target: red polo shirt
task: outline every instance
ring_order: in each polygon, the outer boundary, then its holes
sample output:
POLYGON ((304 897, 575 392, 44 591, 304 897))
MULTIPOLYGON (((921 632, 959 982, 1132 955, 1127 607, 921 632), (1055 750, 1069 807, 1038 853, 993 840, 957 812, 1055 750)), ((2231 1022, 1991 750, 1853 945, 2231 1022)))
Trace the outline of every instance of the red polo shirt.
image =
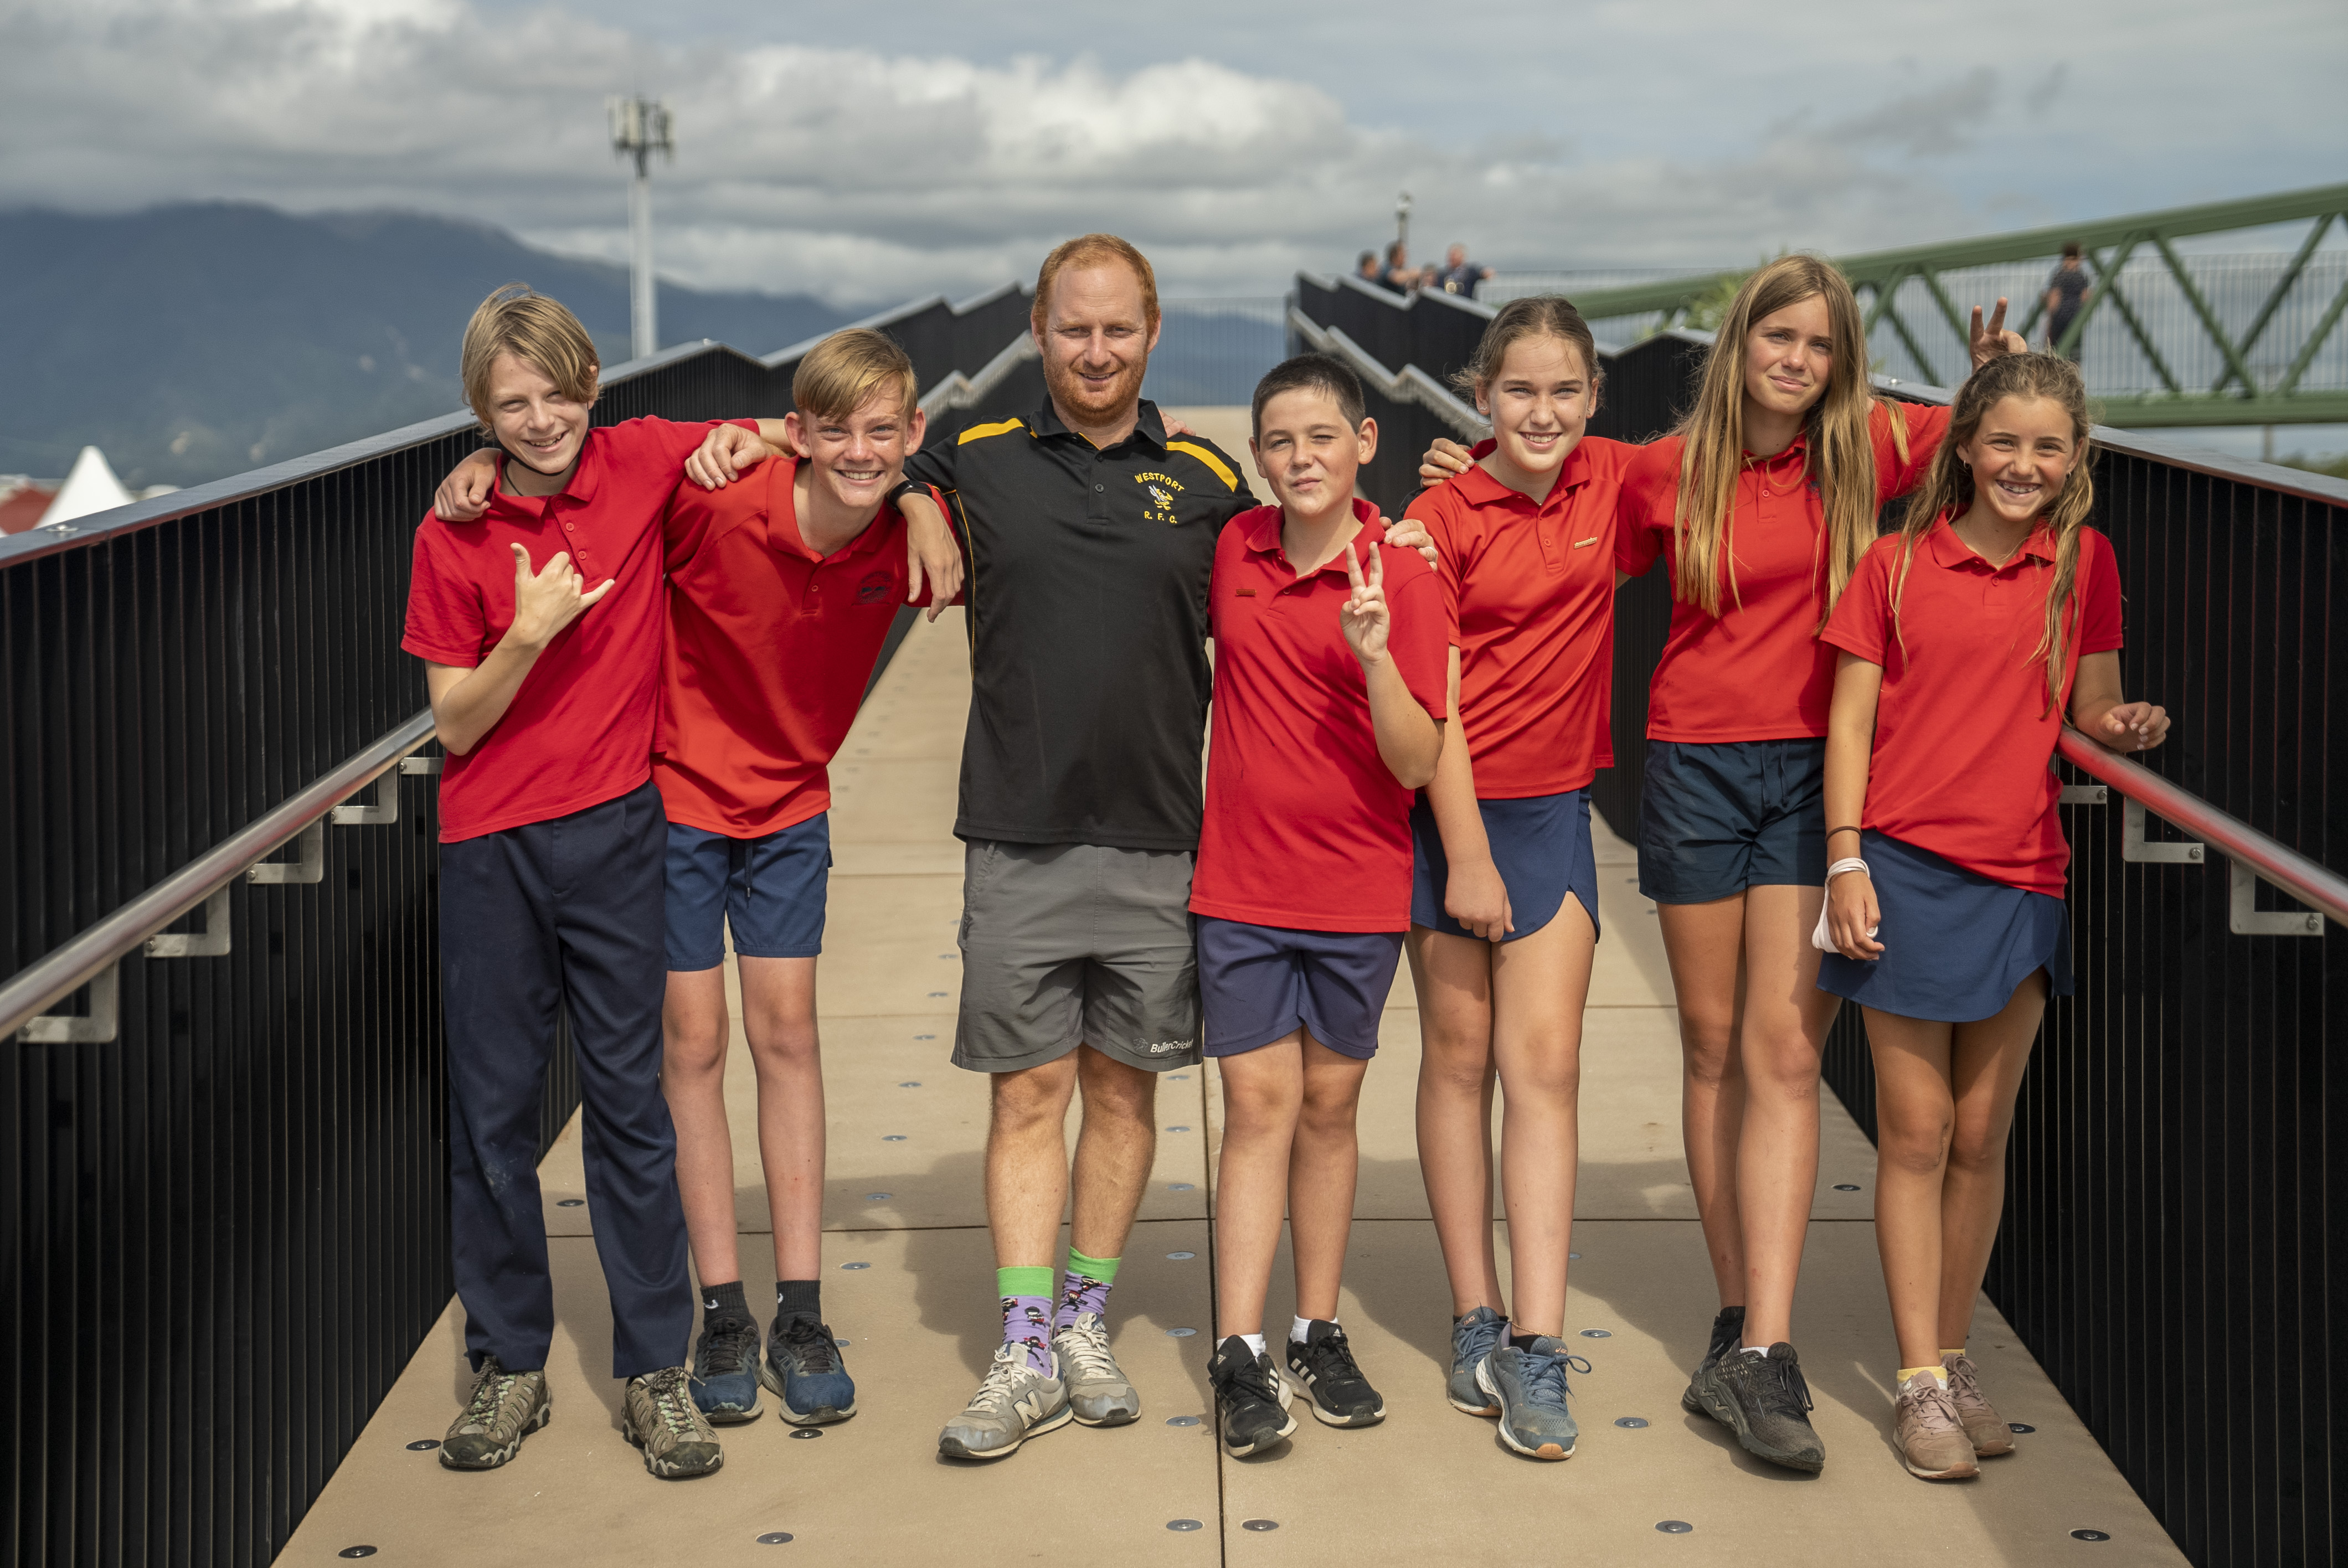
POLYGON ((513 544, 524 546, 534 571, 568 549, 590 592, 608 578, 612 590, 557 634, 527 672, 507 711, 469 754, 448 756, 439 792, 442 842, 455 842, 580 811, 628 794, 649 777, 664 600, 658 526, 685 460, 714 425, 642 418, 590 430, 565 490, 546 498, 511 496, 499 487, 479 521, 449 524, 428 513, 416 535, 404 649, 429 662, 471 668, 487 657, 511 626, 515 603, 513 544))
MULTIPOLYGON (((1264 506, 1238 515, 1220 531, 1210 589, 1210 622, 1216 652, 1204 814, 1189 907, 1195 913, 1288 929, 1357 932, 1401 931, 1408 928, 1412 854, 1408 818, 1414 794, 1396 781, 1377 752, 1364 671, 1339 629, 1339 610, 1351 595, 1344 556, 1301 580, 1282 551, 1281 508, 1264 506)), ((1444 718, 1451 626, 1441 582, 1416 551, 1384 545, 1375 507, 1356 499, 1356 553, 1379 548, 1390 615, 1389 654, 1411 693, 1437 720, 1444 718)))
POLYGON ((777 457, 727 487, 710 492, 686 480, 676 485, 665 528, 666 566, 672 586, 653 771, 671 821, 746 839, 778 832, 824 813, 829 803, 828 766, 853 722, 874 665, 909 586, 902 518, 887 504, 860 534, 826 557, 803 542, 795 514, 795 462, 777 457))
MULTIPOLYGON (((1723 561, 1722 615, 1716 618, 1676 597, 1665 648, 1651 683, 1648 737, 1671 742, 1721 743, 1825 736, 1832 691, 1833 653, 1815 639, 1828 608, 1824 506, 1808 466, 1806 435, 1773 458, 1746 457, 1737 482, 1723 561)), ((1617 564, 1632 576, 1643 575, 1661 558, 1669 580, 1676 570, 1674 527, 1683 441, 1668 436, 1645 446, 1623 480, 1617 564)), ((1949 423, 1948 408, 1878 404, 1870 415, 1879 504, 1911 490, 1922 477, 1949 423), (1891 438, 1890 419, 1906 419, 1908 456, 1901 462, 1891 438)))
POLYGON ((2096 528, 2083 528, 2071 603, 2061 702, 2049 709, 2042 641, 2055 548, 2044 524, 2003 567, 1994 568, 1961 541, 1944 519, 1921 540, 1901 588, 1896 628, 1890 604, 1902 551, 1896 535, 1872 545, 1822 635, 1822 645, 1845 650, 1884 669, 1861 825, 1940 856, 1955 865, 2010 886, 2062 897, 2070 853, 2056 812, 2060 784, 2050 766, 2081 656, 2121 648, 2121 592, 2111 545, 2096 528))
POLYGON ((1461 654, 1460 727, 1470 746, 1477 796, 1487 799, 1543 796, 1585 787, 1600 768, 1612 767, 1611 704, 1616 519, 1622 479, 1640 448, 1603 438, 1585 437, 1571 450, 1550 495, 1539 504, 1478 466, 1414 497, 1406 515, 1424 523, 1440 552, 1439 572, 1455 615, 1461 654))

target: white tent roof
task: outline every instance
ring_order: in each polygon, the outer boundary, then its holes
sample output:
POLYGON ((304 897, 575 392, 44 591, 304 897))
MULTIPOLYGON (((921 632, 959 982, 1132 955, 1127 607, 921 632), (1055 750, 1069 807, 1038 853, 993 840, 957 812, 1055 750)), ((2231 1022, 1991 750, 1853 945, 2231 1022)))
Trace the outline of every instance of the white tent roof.
POLYGON ((118 478, 99 449, 94 446, 83 446, 68 475, 36 527, 46 527, 125 505, 135 498, 118 478))

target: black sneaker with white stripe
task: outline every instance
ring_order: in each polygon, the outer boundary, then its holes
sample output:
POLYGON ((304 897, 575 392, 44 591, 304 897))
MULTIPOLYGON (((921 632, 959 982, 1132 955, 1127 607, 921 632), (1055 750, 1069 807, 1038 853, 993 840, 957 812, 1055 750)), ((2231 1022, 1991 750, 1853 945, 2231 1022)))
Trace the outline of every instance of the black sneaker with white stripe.
POLYGON ((1313 1416, 1324 1424, 1346 1428, 1365 1427, 1382 1421, 1386 1414, 1382 1398, 1363 1375, 1342 1328, 1334 1322, 1312 1320, 1304 1342, 1289 1341, 1286 1348, 1286 1368, 1291 1380, 1307 1395, 1313 1416))
POLYGON ((1293 1433, 1296 1422, 1287 1409, 1291 1398, 1268 1353, 1258 1356, 1240 1336, 1226 1337, 1209 1363, 1208 1372, 1216 1404, 1219 1433, 1225 1451, 1233 1458, 1245 1458, 1274 1446, 1293 1433))

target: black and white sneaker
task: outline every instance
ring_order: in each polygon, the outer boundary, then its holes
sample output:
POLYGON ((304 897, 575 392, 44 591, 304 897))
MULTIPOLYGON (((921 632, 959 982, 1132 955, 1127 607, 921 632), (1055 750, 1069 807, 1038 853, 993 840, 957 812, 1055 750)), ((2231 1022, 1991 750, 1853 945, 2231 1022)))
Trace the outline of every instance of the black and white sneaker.
POLYGON ((1291 1395, 1267 1352, 1259 1356, 1236 1334, 1222 1340, 1209 1366, 1210 1381, 1216 1399, 1219 1430, 1226 1453, 1241 1459, 1271 1448, 1293 1433, 1297 1424, 1288 1409, 1291 1395))
POLYGON ((1382 1398, 1363 1375, 1342 1328, 1332 1321, 1312 1320, 1304 1342, 1290 1340, 1286 1347, 1286 1368, 1290 1378, 1308 1397, 1313 1415, 1324 1424, 1344 1428, 1366 1427, 1382 1421, 1386 1414, 1382 1398))
POLYGON ((1681 1401, 1684 1409, 1693 1414, 1711 1415, 1712 1411, 1699 1392, 1699 1384, 1728 1351, 1741 1347, 1745 1311, 1743 1305, 1720 1307, 1713 1323, 1706 1353, 1692 1376, 1681 1401))

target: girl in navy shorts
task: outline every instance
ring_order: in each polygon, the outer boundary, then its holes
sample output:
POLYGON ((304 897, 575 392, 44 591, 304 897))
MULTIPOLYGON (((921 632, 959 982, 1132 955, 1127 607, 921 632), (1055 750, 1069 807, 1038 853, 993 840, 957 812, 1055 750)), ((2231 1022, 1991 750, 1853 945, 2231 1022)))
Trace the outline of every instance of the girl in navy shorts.
POLYGON ((1829 948, 1818 980, 1824 992, 1861 1003, 1878 1079, 1878 1235, 1898 1340, 1897 1440, 1906 1469, 1925 1480, 1972 1477, 1978 1456, 2011 1452, 2013 1438, 1981 1392, 1965 1338, 2003 1205, 2004 1152, 2017 1091, 2048 997, 2071 995, 2064 838, 2051 761, 2064 720, 2118 751, 2158 746, 2170 723, 2163 708, 2121 698, 2121 593, 2109 540, 2085 523, 2093 503, 2085 397, 2076 368, 2053 355, 2023 354, 1990 363, 1960 390, 1945 440, 1900 531, 1870 548, 1821 637, 1838 652, 1824 785, 1835 859, 1816 945, 1829 948))
POLYGON ((1576 1171, 1580 1034, 1599 927, 1587 789, 1597 768, 1612 764, 1609 741, 1616 491, 1634 447, 1582 434, 1598 401, 1597 359, 1589 328, 1568 301, 1553 296, 1513 301, 1495 316, 1461 382, 1493 423, 1494 441, 1473 467, 1418 497, 1408 510, 1434 537, 1459 627, 1451 671, 1464 744, 1447 744, 1414 815, 1414 886, 1408 945, 1424 1034, 1417 1108, 1420 1159, 1453 1295, 1454 1349, 1447 1397, 1462 1411, 1499 1416, 1501 1437, 1518 1453, 1560 1460, 1574 1450, 1562 1332, 1576 1171), (1493 1239, 1490 1111, 1495 1078, 1505 1095, 1501 1173, 1512 1260, 1514 1314, 1503 1304, 1493 1239))

